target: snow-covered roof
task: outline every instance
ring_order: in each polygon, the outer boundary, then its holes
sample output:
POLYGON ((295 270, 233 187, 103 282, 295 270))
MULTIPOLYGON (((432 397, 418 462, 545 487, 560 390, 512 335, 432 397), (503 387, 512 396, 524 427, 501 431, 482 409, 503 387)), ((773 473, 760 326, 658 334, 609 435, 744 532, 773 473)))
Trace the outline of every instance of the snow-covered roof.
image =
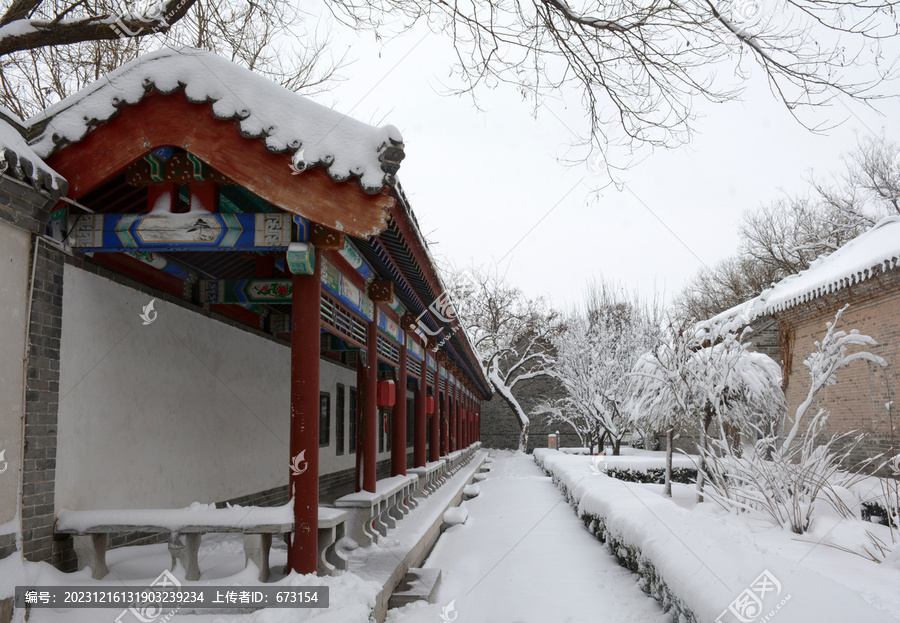
POLYGON ((332 179, 341 182, 356 176, 365 192, 375 193, 394 183, 393 176, 402 158, 402 138, 395 126, 373 127, 310 100, 215 54, 190 48, 160 50, 140 57, 111 72, 101 79, 28 120, 27 125, 41 131, 31 142, 35 152, 46 158, 66 144, 79 141, 98 124, 114 117, 122 105, 139 103, 152 90, 168 94, 182 89, 191 102, 212 102, 212 113, 217 119, 238 120, 242 135, 264 139, 267 150, 278 153, 292 152, 295 165, 307 168, 323 165, 332 179))
POLYGON ((20 120, 7 108, 0 106, 0 172, 31 184, 38 189, 48 191, 56 200, 61 194, 65 195, 68 185, 65 179, 45 163, 26 142, 23 137, 24 129, 20 120))
POLYGON ((752 299, 714 317, 710 322, 736 320, 745 324, 761 316, 767 316, 867 280, 879 272, 900 267, 900 216, 890 216, 882 220, 869 230, 850 241, 829 255, 820 257, 813 262, 808 269, 787 277, 752 299))

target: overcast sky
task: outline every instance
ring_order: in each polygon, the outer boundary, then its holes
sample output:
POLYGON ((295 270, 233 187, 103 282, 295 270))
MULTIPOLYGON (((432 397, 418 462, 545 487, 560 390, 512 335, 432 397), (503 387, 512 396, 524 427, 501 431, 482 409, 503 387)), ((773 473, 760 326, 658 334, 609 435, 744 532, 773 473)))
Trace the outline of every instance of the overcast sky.
POLYGON ((808 132, 771 96, 762 79, 750 84, 742 102, 699 106, 698 132, 689 144, 672 150, 657 150, 619 175, 624 188, 607 187, 597 195, 591 192, 609 179, 584 162, 570 167, 561 162, 587 121, 577 93, 551 100, 533 117, 531 108, 510 86, 479 90, 477 108, 469 97, 444 96, 445 85, 456 85, 448 75, 454 58, 448 39, 419 28, 379 43, 370 32, 357 35, 335 26, 332 44, 335 51, 347 50, 354 63, 341 72, 346 80, 315 100, 369 123, 396 125, 404 136, 406 156, 398 174, 435 256, 463 266, 473 263, 500 266, 510 280, 532 296, 545 295, 561 307, 577 304, 590 278, 607 278, 649 297, 659 291, 669 300, 703 264, 711 266, 733 253, 739 243, 737 228, 741 213, 789 193, 804 192, 809 170, 828 175, 842 171, 840 156, 855 147, 858 136, 885 131, 898 137, 900 105, 896 100, 881 104, 882 115, 850 101, 805 116, 807 123, 846 121, 822 136, 808 132))

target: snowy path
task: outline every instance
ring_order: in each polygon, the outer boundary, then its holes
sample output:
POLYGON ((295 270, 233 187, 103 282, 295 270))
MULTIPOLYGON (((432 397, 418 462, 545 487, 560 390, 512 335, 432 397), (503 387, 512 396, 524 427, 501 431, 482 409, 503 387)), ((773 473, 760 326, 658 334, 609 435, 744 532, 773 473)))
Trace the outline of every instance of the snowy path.
POLYGON ((625 569, 589 534, 556 488, 527 455, 492 451, 495 460, 487 479, 480 483, 481 495, 462 504, 468 511, 468 522, 445 531, 424 566, 443 569, 435 605, 419 602, 388 612, 387 623, 437 623, 454 620, 458 623, 490 622, 519 623, 668 623, 670 619, 655 602, 640 590, 635 576, 625 569))

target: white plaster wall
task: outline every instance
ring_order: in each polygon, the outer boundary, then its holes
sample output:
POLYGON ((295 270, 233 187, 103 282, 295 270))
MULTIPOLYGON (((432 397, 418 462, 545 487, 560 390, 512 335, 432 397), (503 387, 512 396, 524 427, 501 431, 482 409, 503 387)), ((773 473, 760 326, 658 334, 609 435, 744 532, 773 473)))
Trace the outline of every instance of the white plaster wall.
POLYGON ((127 508, 184 506, 196 501, 210 502, 244 495, 286 484, 289 464, 289 348, 177 306, 156 299, 157 319, 144 327, 139 314, 152 297, 69 265, 65 269, 61 350, 56 509, 127 508))
MULTIPOLYGON (((61 352, 56 498, 56 509, 173 507, 232 498, 287 484, 289 462, 290 348, 160 300, 155 300, 156 321, 144 326, 139 314, 152 297, 69 265, 65 266, 61 352)), ((349 389, 356 385, 356 370, 322 359, 320 389, 331 394, 330 446, 320 448, 320 474, 355 468, 356 454, 349 452, 349 389), (345 453, 336 456, 336 383, 345 385, 345 453)), ((378 454, 378 461, 391 457, 388 451, 378 454)))
MULTIPOLYGON (((320 375, 320 387, 322 392, 327 392, 331 395, 330 440, 329 446, 320 448, 320 473, 324 474, 354 468, 356 464, 356 453, 349 452, 350 416, 349 389, 356 386, 356 372, 354 368, 347 367, 323 360, 320 375), (344 450, 344 455, 337 455, 336 432, 337 421, 336 412, 337 383, 345 385, 344 450)), ((377 454, 377 462, 390 458, 391 452, 386 450, 377 454)), ((407 454, 413 454, 413 447, 408 447, 407 454)), ((413 398, 414 392, 407 392, 408 398, 413 398)), ((408 412, 408 418, 414 415, 408 412)))
MULTIPOLYGON (((23 367, 31 242, 31 235, 0 220, 0 451, 4 451, 4 458, 0 463, 0 525, 12 521, 16 513, 19 488, 19 478, 22 466, 22 428, 24 371, 23 367)), ((8 525, 0 533, 5 534, 15 531, 16 526, 8 525)))

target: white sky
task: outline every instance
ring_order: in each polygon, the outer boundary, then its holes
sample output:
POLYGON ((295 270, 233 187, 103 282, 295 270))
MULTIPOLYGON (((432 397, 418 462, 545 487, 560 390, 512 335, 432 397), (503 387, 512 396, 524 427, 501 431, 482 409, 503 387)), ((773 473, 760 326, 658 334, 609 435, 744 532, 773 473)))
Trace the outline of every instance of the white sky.
POLYGON ((478 91, 479 112, 470 98, 440 95, 448 81, 454 57, 448 39, 418 28, 388 41, 376 42, 373 33, 354 34, 339 26, 333 29, 333 49, 357 61, 340 73, 347 79, 316 100, 368 123, 396 125, 403 134, 407 155, 398 174, 436 257, 461 265, 498 263, 510 281, 532 296, 545 295, 561 307, 577 303, 591 277, 615 280, 647 297, 661 291, 669 300, 704 262, 709 266, 734 253, 738 244, 737 225, 742 211, 807 188, 803 178, 812 169, 822 176, 843 171, 840 156, 855 147, 858 136, 887 130, 889 136, 898 136, 900 106, 896 100, 881 104, 882 115, 852 102, 805 115, 806 122, 847 121, 825 135, 814 135, 795 121, 762 84, 752 84, 742 101, 721 105, 703 105, 692 143, 673 150, 657 150, 620 175, 626 189, 605 188, 595 200, 590 190, 605 180, 584 164, 566 166, 559 161, 576 138, 570 130, 583 129, 586 117, 578 97, 551 102, 552 110, 540 109, 537 117, 511 86, 478 91))

